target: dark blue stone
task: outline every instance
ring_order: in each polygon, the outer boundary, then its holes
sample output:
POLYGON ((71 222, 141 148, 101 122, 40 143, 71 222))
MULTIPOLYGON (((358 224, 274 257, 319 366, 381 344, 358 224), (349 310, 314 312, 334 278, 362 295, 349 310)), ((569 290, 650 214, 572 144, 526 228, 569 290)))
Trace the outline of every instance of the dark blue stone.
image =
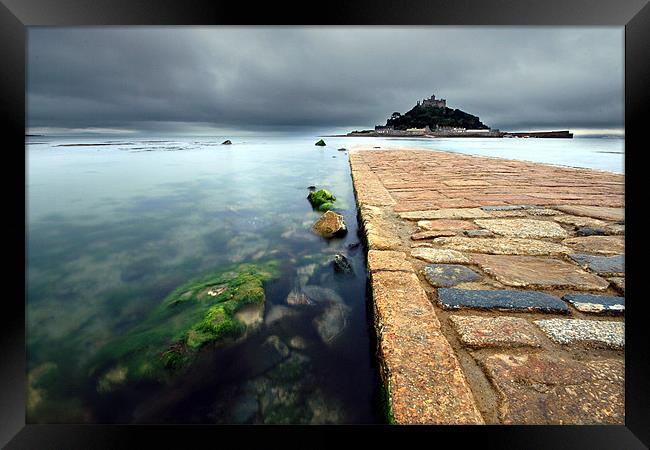
POLYGON ((505 211, 525 209, 535 209, 536 207, 532 205, 508 205, 506 206, 482 206, 481 209, 485 211, 505 211))
POLYGON ((624 255, 612 256, 607 257, 605 256, 596 256, 584 254, 572 254, 568 256, 582 266, 598 274, 616 274, 625 272, 624 261, 624 255))
POLYGON ((543 312, 564 313, 568 312, 568 306, 556 296, 534 291, 502 290, 469 290, 450 288, 440 288, 438 291, 438 301, 443 308, 450 309, 470 308, 479 309, 495 309, 511 311, 528 311, 543 312))
POLYGON ((606 230, 601 228, 583 227, 576 229, 576 234, 579 236, 597 236, 606 235, 608 234, 606 230))

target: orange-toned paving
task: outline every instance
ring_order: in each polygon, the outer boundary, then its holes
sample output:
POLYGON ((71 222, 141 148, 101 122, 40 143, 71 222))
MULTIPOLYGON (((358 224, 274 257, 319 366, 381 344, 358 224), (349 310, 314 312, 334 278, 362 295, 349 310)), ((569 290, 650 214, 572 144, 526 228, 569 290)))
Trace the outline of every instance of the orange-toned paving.
POLYGON ((606 172, 426 150, 390 148, 377 150, 358 146, 350 150, 350 162, 357 201, 369 250, 368 257, 380 364, 390 420, 397 423, 464 424, 623 424, 624 416, 624 176, 606 172))

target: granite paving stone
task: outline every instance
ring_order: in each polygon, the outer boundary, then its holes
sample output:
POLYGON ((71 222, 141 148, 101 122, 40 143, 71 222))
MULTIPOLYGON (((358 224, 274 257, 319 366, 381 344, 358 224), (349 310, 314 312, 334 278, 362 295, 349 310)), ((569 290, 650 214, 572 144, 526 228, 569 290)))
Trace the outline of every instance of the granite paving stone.
POLYGON ((607 279, 610 281, 614 288, 620 292, 624 294, 625 290, 625 278, 623 277, 612 277, 607 279))
POLYGON ((441 209, 418 211, 412 211, 399 213, 401 218, 409 220, 422 220, 445 219, 461 219, 484 218, 490 217, 489 214, 478 208, 446 208, 441 209))
POLYGON ((604 236, 608 234, 609 234, 607 229, 603 228, 581 227, 580 227, 576 229, 576 235, 579 236, 604 236))
POLYGON ((565 239, 562 243, 573 248, 576 253, 592 253, 610 255, 619 255, 624 253, 625 247, 625 241, 624 236, 585 236, 583 237, 576 237, 565 239))
POLYGON ((624 362, 617 359, 604 359, 583 361, 557 356, 542 352, 523 355, 504 354, 476 355, 475 357, 498 392, 499 402, 499 418, 503 424, 623 424, 625 416, 625 393, 624 362))
POLYGON ((414 233, 411 237, 412 240, 420 240, 433 239, 439 237, 447 237, 454 236, 457 234, 453 231, 440 230, 436 231, 426 231, 414 233))
POLYGON ((475 229, 477 230, 465 230, 463 233, 465 236, 470 237, 478 238, 483 237, 493 237, 494 235, 491 231, 487 230, 479 229, 475 229))
POLYGON ((489 205, 487 206, 482 206, 481 209, 485 211, 506 211, 517 210, 532 209, 536 207, 533 205, 489 205))
POLYGON ((552 340, 560 344, 589 343, 594 345, 620 349, 624 347, 624 323, 616 321, 586 320, 577 319, 546 319, 534 321, 552 340))
POLYGON ((624 255, 610 256, 598 256, 583 254, 570 254, 568 257, 584 268, 601 275, 610 276, 620 275, 625 273, 624 255))
POLYGON ((529 219, 518 219, 479 219, 475 220, 476 224, 497 234, 502 236, 520 238, 531 238, 535 239, 544 238, 565 238, 569 235, 561 226, 554 222, 541 220, 529 219))
POLYGON ((432 264, 425 266, 424 271, 425 277, 430 284, 435 287, 450 287, 462 283, 476 281, 481 279, 481 275, 471 269, 461 265, 453 264, 432 264))
POLYGON ((462 343, 466 346, 475 348, 496 347, 541 347, 541 339, 538 337, 536 328, 529 322, 522 318, 502 316, 498 317, 468 316, 453 315, 449 318, 462 343))
POLYGON ((444 237, 433 239, 435 244, 456 250, 477 253, 483 253, 499 255, 559 255, 572 253, 572 249, 566 246, 541 240, 517 238, 479 238, 458 236, 456 237, 444 237))
POLYGON ((379 271, 372 274, 372 287, 375 312, 375 327, 378 338, 382 378, 390 399, 393 418, 397 424, 480 424, 484 423, 461 367, 449 343, 440 330, 440 325, 434 309, 415 274, 401 272, 379 271))
POLYGON ((398 271, 413 272, 412 266, 406 259, 406 255, 404 252, 384 250, 368 250, 368 267, 371 272, 382 270, 393 271, 398 271))
POLYGON ((563 300, 567 301, 580 311, 591 313, 616 313, 620 314, 624 312, 625 308, 625 301, 624 297, 586 294, 567 294, 562 297, 563 300))
POLYGON ((624 212, 624 208, 620 208, 596 206, 574 205, 559 205, 554 207, 554 208, 566 213, 569 214, 581 216, 586 216, 599 219, 617 221, 624 220, 625 216, 624 212))
POLYGON ((453 249, 449 249, 425 247, 415 248, 411 250, 411 256, 425 261, 431 263, 445 264, 443 263, 458 264, 469 263, 470 261, 468 257, 462 253, 453 249))
POLYGON ((607 224, 605 221, 588 217, 571 215, 558 215, 553 218, 554 220, 561 223, 571 225, 578 227, 591 227, 596 228, 605 226, 607 224))
POLYGON ((471 290, 452 288, 440 288, 437 292, 439 304, 446 309, 472 308, 477 309, 492 309, 510 311, 520 311, 554 313, 568 313, 568 306, 557 297, 542 292, 513 290, 471 290))
POLYGON ((499 255, 490 255, 472 254, 471 259, 486 273, 492 276, 498 281, 508 286, 545 289, 562 288, 581 290, 595 290, 602 291, 608 289, 609 283, 603 279, 591 273, 586 272, 573 264, 555 259, 525 256, 499 255))
POLYGON ((427 231, 444 230, 459 230, 472 229, 477 227, 471 222, 466 220, 444 219, 438 219, 436 220, 421 220, 417 222, 418 227, 423 230, 427 231))

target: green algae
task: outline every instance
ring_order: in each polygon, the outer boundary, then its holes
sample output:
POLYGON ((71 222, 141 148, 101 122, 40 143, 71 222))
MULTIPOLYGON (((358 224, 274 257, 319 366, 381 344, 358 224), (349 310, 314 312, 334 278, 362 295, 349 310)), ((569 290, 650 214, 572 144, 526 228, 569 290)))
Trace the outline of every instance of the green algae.
POLYGON ((319 191, 310 192, 307 197, 313 207, 319 211, 324 212, 335 208, 334 202, 336 201, 336 197, 329 191, 324 189, 317 190, 319 191))
POLYGON ((200 348, 209 344, 221 344, 235 340, 246 333, 248 327, 234 315, 246 305, 263 305, 265 300, 263 283, 278 276, 277 262, 272 261, 264 264, 243 264, 231 266, 190 281, 173 290, 143 322, 125 335, 110 342, 101 349, 89 365, 88 374, 97 377, 97 391, 107 393, 124 383, 149 380, 164 381, 192 364, 200 348))

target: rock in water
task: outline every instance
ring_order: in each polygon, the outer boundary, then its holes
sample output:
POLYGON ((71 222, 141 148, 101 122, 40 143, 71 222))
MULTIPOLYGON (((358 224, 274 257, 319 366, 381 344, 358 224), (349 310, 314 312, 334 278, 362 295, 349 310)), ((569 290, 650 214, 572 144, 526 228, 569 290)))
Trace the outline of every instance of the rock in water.
POLYGON ((347 231, 347 229, 342 216, 332 211, 326 211, 315 223, 312 228, 314 232, 326 238, 331 238, 344 235, 347 231))
POLYGON ((303 292, 307 295, 310 300, 317 303, 327 303, 332 302, 339 303, 343 303, 343 299, 337 292, 332 289, 314 285, 308 285, 303 288, 303 292))
POLYGON ((336 200, 336 197, 330 192, 324 189, 319 190, 314 192, 310 192, 307 197, 310 202, 312 207, 320 211, 326 211, 334 208, 333 202, 336 200))
POLYGON ((222 142, 222 145, 230 145, 233 143, 229 140, 224 140, 226 141, 222 142))
POLYGON ((331 303, 325 310, 322 315, 314 319, 313 323, 321 339, 327 344, 332 343, 343 331, 347 323, 347 313, 343 304, 331 303))
POLYGON ((345 256, 341 254, 335 254, 333 262, 335 271, 345 273, 352 273, 353 271, 351 264, 345 256))
POLYGON ((348 150, 345 148, 340 148, 339 147, 338 151, 344 152, 348 150))
POLYGON ((313 192, 314 191, 316 190, 316 186, 312 185, 310 185, 309 187, 308 185, 308 190, 313 192))
POLYGON ((326 143, 321 139, 314 145, 319 146, 326 146, 326 143))
POLYGON ((297 289, 293 289, 288 295, 285 302, 289 305, 308 305, 312 304, 308 297, 302 292, 297 289))

